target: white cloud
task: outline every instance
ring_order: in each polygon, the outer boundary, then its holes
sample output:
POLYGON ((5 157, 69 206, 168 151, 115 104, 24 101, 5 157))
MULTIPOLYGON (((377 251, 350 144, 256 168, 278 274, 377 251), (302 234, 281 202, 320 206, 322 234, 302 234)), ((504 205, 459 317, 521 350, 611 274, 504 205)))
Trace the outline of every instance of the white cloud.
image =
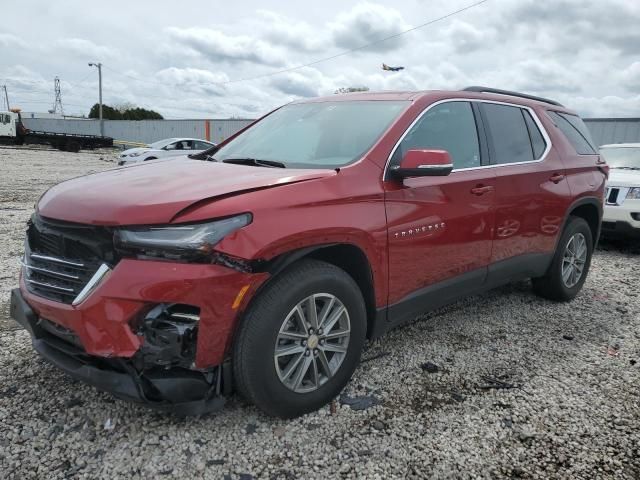
POLYGON ((89 60, 93 60, 97 61, 115 58, 118 56, 118 51, 113 48, 96 44, 90 40, 79 38, 65 38, 57 41, 56 44, 56 49, 62 49, 72 54, 89 60))
POLYGON ((636 91, 640 85, 640 61, 635 61, 623 70, 620 74, 620 78, 624 86, 628 88, 631 91, 636 91))
POLYGON ((225 82, 229 82, 229 78, 226 73, 217 73, 206 70, 193 68, 182 68, 171 67, 158 71, 155 76, 160 81, 165 82, 169 85, 176 87, 184 88, 203 93, 217 95, 225 95, 225 82))
MULTIPOLYGON (((334 41, 337 46, 344 49, 350 49, 360 47, 364 45, 398 33, 410 28, 399 11, 394 8, 367 2, 358 4, 349 11, 338 14, 335 20, 328 24, 334 41)), ((376 51, 381 52, 394 50, 404 43, 406 37, 399 37, 394 39, 379 43, 367 48, 367 51, 376 51)))
POLYGON ((486 76, 487 80, 485 82, 498 88, 535 93, 563 93, 580 92, 582 88, 582 83, 576 74, 563 65, 555 61, 535 59, 528 59, 506 64, 502 69, 490 72, 486 76))
POLYGON ((311 52, 315 53, 323 51, 326 47, 328 39, 324 31, 315 29, 306 22, 290 18, 275 12, 264 10, 259 10, 256 12, 258 16, 254 21, 257 31, 264 40, 272 42, 274 45, 300 51, 311 52))
POLYGON ((579 111, 583 116, 590 117, 637 117, 640 110, 640 95, 636 95, 629 97, 623 97, 612 95, 608 95, 603 97, 597 97, 567 96, 566 99, 561 96, 557 99, 573 109, 579 111))
POLYGON ((226 62, 230 63, 245 62, 264 65, 277 66, 284 66, 285 60, 282 51, 265 41, 246 35, 229 35, 220 30, 210 28, 194 27, 182 28, 170 27, 166 30, 172 39, 190 48, 212 62, 226 62))
POLYGON ((5 33, 0 32, 0 47, 5 48, 11 48, 9 47, 25 49, 28 48, 27 44, 20 38, 13 34, 5 33))
POLYGON ((639 0, 559 0, 550 3, 537 0, 496 0, 389 41, 307 67, 270 76, 277 70, 293 67, 370 43, 451 12, 468 4, 463 0, 400 0, 384 4, 371 0, 358 3, 328 0, 321 4, 284 2, 266 11, 264 2, 249 0, 214 10, 184 2, 179 13, 118 0, 101 10, 86 12, 80 24, 66 22, 83 5, 81 0, 69 0, 54 9, 35 9, 27 20, 16 2, 3 6, 3 30, 0 34, 0 84, 7 83, 12 103, 30 100, 47 106, 53 102, 53 76, 62 78, 64 110, 86 114, 97 95, 97 74, 86 66, 87 60, 104 62, 104 101, 118 104, 126 101, 157 110, 170 116, 256 116, 296 98, 329 94, 339 87, 367 86, 371 89, 456 89, 475 84, 520 90, 556 99, 585 115, 638 115, 640 28, 640 4, 639 0), (401 73, 382 72, 380 63, 405 66, 401 73), (131 15, 122 17, 117 9, 126 5, 131 15), (234 80, 267 76, 246 82, 234 80))
POLYGON ((9 89, 18 88, 33 90, 43 90, 49 85, 43 76, 25 66, 19 64, 7 68, 2 76, 9 89))
POLYGON ((482 27, 476 26, 466 21, 454 19, 449 26, 445 27, 443 33, 447 38, 448 44, 454 48, 457 52, 463 54, 476 52, 483 49, 487 44, 492 42, 495 32, 490 26, 482 25, 482 27))

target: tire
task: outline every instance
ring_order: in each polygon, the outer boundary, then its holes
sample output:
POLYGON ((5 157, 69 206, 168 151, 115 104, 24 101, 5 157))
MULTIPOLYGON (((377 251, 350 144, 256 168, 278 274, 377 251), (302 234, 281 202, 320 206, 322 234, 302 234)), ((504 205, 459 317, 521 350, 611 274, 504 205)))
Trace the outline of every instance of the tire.
POLYGON ((366 334, 366 309, 362 294, 352 277, 336 266, 320 261, 308 259, 300 261, 290 266, 263 289, 253 301, 243 317, 234 343, 232 363, 236 388, 239 394, 268 414, 284 418, 293 418, 316 410, 335 398, 349 381, 359 361, 366 334), (339 319, 332 328, 328 320, 323 324, 335 335, 344 335, 339 339, 326 339, 310 334, 306 340, 289 340, 281 337, 294 332, 295 328, 306 322, 295 312, 300 303, 307 317, 312 304, 319 309, 318 325, 323 316, 330 320, 333 311, 339 319), (297 369, 285 380, 281 380, 300 355, 300 369, 308 362, 311 363, 302 383, 296 386, 297 369), (276 357, 276 348, 282 350, 291 347, 305 350, 304 354, 298 353, 276 357), (329 351, 334 346, 333 342, 344 342, 339 347, 347 350, 339 354, 329 351), (345 324, 350 328, 349 336, 344 338, 345 324), (326 369, 336 368, 332 375, 325 375, 326 369), (340 305, 344 307, 346 313, 337 314, 342 311, 340 305))
POLYGON ((71 140, 67 143, 66 147, 66 151, 74 153, 80 152, 81 146, 79 142, 72 140, 71 140))
MULTIPOLYGON (((580 291, 587 277, 593 252, 593 237, 590 227, 583 218, 570 216, 566 226, 557 245, 553 260, 546 274, 542 277, 532 278, 533 289, 536 294, 547 299, 557 301, 568 301, 573 299, 580 291), (569 267, 565 261, 565 252, 570 255, 570 251, 576 249, 576 245, 580 245, 581 237, 584 241, 585 255, 584 260, 573 259, 575 264, 583 266, 579 278, 571 276, 569 281, 563 280, 563 265, 569 267), (573 240, 573 249, 568 243, 573 240)), ((581 249, 577 248, 579 254, 581 249)))

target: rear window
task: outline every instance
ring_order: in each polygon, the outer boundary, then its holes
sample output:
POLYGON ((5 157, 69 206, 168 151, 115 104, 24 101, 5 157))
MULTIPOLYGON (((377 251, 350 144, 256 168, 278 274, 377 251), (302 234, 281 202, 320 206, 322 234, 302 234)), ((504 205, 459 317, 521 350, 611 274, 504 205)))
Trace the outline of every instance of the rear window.
POLYGON ((562 132, 572 145, 578 154, 587 155, 596 154, 596 148, 589 131, 583 121, 577 116, 559 112, 549 111, 547 112, 554 123, 562 132))

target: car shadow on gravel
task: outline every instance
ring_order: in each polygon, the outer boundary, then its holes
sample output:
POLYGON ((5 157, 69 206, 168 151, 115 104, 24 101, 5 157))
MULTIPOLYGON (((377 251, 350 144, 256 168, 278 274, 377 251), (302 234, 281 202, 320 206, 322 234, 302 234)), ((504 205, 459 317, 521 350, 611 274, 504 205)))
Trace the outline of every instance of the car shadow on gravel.
POLYGON ((572 359, 581 348, 597 350, 616 334, 616 329, 610 323, 608 315, 590 315, 591 305, 597 303, 613 314, 618 313, 616 305, 599 296, 598 290, 586 286, 574 303, 556 303, 534 296, 529 280, 502 286, 485 294, 465 299, 420 317, 413 321, 390 332, 387 336, 373 343, 365 356, 375 356, 375 350, 391 351, 401 347, 402 338, 418 338, 425 355, 421 360, 435 366, 427 370, 420 363, 409 366, 416 381, 403 396, 394 396, 384 406, 400 410, 407 406, 416 413, 452 407, 478 396, 501 397, 507 396, 530 397, 536 394, 535 389, 527 386, 542 377, 562 383, 551 374, 555 366, 572 359), (566 322, 568 310, 579 320, 572 323, 566 322))
POLYGON ((599 240, 597 250, 600 250, 608 252, 617 252, 634 255, 640 255, 640 239, 632 239, 620 238, 601 236, 599 240))

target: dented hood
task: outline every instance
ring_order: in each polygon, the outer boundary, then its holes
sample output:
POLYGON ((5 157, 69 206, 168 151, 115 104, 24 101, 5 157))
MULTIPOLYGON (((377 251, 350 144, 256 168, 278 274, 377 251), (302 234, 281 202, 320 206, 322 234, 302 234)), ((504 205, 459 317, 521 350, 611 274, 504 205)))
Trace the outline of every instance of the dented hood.
MULTIPOLYGON (((103 225, 133 225, 169 223, 180 212, 194 203, 223 196, 236 195, 246 191, 269 188, 334 175, 334 170, 287 169, 236 165, 179 158, 171 161, 116 169, 68 180, 53 187, 44 194, 38 204, 39 214, 48 218, 84 224, 103 225)), ((247 211, 251 211, 251 206, 247 204, 247 211)))

